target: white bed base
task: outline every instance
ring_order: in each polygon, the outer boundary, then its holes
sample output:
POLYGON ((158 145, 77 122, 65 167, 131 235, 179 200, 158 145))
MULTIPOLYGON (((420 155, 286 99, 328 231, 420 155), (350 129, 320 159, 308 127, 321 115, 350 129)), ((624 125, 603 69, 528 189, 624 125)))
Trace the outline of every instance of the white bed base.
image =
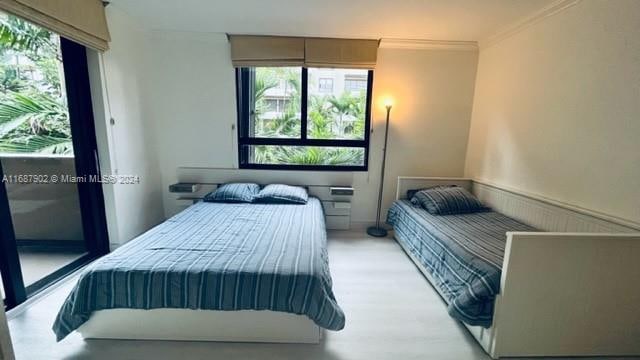
MULTIPOLYGON (((150 310, 122 309, 111 309, 94 312, 88 321, 76 330, 86 339, 162 340, 177 341, 207 341, 285 343, 318 344, 322 337, 322 329, 306 316, 282 312, 245 310, 239 311, 228 311, 173 309, 162 308, 150 310)), ((260 181, 255 181, 259 171, 249 170, 180 167, 177 172, 179 181, 197 183, 202 185, 198 192, 189 194, 184 203, 169 212, 176 213, 191 205, 193 200, 202 198, 206 193, 215 189, 218 184, 233 181, 292 183, 290 179, 295 178, 298 186, 307 186, 310 193, 322 199, 327 198, 331 184, 352 184, 352 175, 342 172, 327 172, 318 177, 318 173, 312 176, 304 172, 278 172, 265 179, 260 172, 260 181)), ((350 201, 350 197, 333 196, 332 200, 341 200, 350 201)))
POLYGON ((185 309, 159 309, 147 310, 125 309, 111 309, 94 312, 90 319, 77 330, 86 339, 166 340, 177 341, 210 341, 243 342, 294 343, 316 344, 320 342, 322 331, 318 326, 305 316, 281 312, 245 310, 237 311, 193 310, 185 309))
MULTIPOLYGON (((496 210, 547 231, 561 225, 566 232, 510 232, 506 234, 506 248, 503 266, 500 295, 496 297, 493 324, 489 329, 465 325, 491 358, 529 356, 611 356, 640 355, 640 232, 628 223, 620 223, 568 206, 563 206, 468 179, 399 177, 396 199, 406 198, 406 190, 445 184, 456 184, 473 191, 484 201, 496 210), (613 229, 617 233, 581 232, 585 228, 603 230, 613 229)), ((428 280, 433 283, 432 275, 402 246, 428 280)))

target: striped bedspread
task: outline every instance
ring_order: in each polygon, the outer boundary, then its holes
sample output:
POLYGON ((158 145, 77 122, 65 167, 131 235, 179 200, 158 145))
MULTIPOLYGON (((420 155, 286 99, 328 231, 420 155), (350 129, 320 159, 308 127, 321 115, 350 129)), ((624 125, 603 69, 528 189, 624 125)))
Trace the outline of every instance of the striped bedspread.
POLYGON ((305 315, 321 327, 337 331, 344 327, 345 318, 333 294, 326 247, 326 233, 322 208, 319 199, 311 198, 306 205, 197 203, 92 264, 83 271, 76 285, 62 306, 53 327, 59 341, 89 319, 93 311, 120 308, 143 309, 169 308, 223 310, 269 310, 305 315))
POLYGON ((387 221, 394 229, 396 239, 410 251, 431 274, 448 305, 448 311, 451 316, 467 324, 488 327, 492 324, 494 300, 500 289, 501 271, 505 248, 507 231, 536 231, 535 229, 499 213, 491 211, 467 214, 451 215, 432 215, 423 209, 412 205, 407 199, 395 202, 389 211, 387 221))

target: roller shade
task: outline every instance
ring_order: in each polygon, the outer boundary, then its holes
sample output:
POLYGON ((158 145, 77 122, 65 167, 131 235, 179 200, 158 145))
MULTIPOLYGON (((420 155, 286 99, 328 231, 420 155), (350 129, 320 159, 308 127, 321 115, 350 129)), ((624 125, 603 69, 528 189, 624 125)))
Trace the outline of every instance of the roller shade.
POLYGON ((337 39, 323 38, 308 38, 305 42, 305 66, 310 67, 360 68, 363 69, 371 69, 375 68, 377 58, 378 40, 337 39))
POLYGON ((230 35, 232 64, 236 67, 283 66, 298 66, 371 69, 375 68, 379 41, 375 40, 319 38, 264 36, 236 35, 230 35))
POLYGON ((235 67, 283 66, 302 66, 304 62, 304 38, 290 37, 260 36, 231 35, 230 37, 232 62, 235 67))
POLYGON ((110 39, 103 3, 99 0, 0 0, 0 9, 12 14, 23 18, 67 38, 91 48, 101 51, 107 50, 110 39))

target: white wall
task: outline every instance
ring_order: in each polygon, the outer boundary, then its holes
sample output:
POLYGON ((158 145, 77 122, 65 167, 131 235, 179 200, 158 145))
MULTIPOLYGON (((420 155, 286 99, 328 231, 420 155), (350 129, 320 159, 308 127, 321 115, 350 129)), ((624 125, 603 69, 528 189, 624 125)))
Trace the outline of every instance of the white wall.
POLYGON ((635 0, 603 1, 585 0, 553 16, 547 18, 492 46, 481 50, 466 165, 466 175, 636 222, 640 221, 640 61, 640 2, 635 0))
POLYGON ((152 127, 156 140, 153 150, 158 157, 162 181, 162 192, 167 217, 175 212, 173 200, 177 197, 168 192, 168 185, 177 181, 176 171, 179 166, 192 166, 212 168, 232 168, 237 166, 237 150, 235 146, 235 132, 232 128, 236 121, 235 94, 235 74, 230 61, 227 39, 224 34, 210 34, 171 32, 154 32, 151 38, 149 64, 151 80, 148 93, 150 102, 149 111, 154 120, 152 127))
POLYGON ((378 60, 374 80, 374 101, 373 106, 374 134, 372 138, 369 173, 356 173, 355 182, 358 192, 352 214, 353 222, 369 222, 375 219, 386 110, 381 101, 388 96, 392 97, 394 104, 391 114, 382 218, 385 218, 386 210, 395 199, 397 176, 463 176, 468 131, 471 115, 478 53, 473 51, 437 50, 416 50, 381 48, 378 54, 378 60))
MULTIPOLYGON (((390 93, 396 100, 392 118, 385 198, 388 206, 395 192, 395 177, 402 175, 460 176, 464 170, 464 161, 471 110, 478 53, 465 51, 448 51, 380 49, 374 84, 374 132, 371 143, 370 172, 354 172, 355 197, 351 220, 357 223, 369 223, 374 221, 384 125, 384 110, 376 99, 390 93)), ((162 177, 165 211, 168 216, 175 211, 174 203, 175 195, 167 192, 168 185, 176 181, 176 169, 180 166, 219 168, 237 168, 236 131, 231 127, 236 123, 235 78, 230 59, 229 46, 224 34, 155 31, 151 36, 149 63, 150 72, 149 107, 152 116, 156 142, 154 149, 158 156, 162 177)))
POLYGON ((117 246, 133 238, 164 219, 162 208, 160 174, 157 157, 152 144, 154 144, 153 133, 150 129, 155 126, 147 108, 146 84, 147 78, 146 62, 149 55, 148 40, 148 33, 139 27, 126 15, 113 6, 107 8, 107 17, 112 39, 109 50, 101 56, 93 52, 89 53, 90 72, 101 167, 102 175, 136 175, 140 177, 140 185, 125 184, 103 185, 109 228, 110 241, 113 246, 117 246), (111 117, 116 121, 112 126, 109 122, 111 117))

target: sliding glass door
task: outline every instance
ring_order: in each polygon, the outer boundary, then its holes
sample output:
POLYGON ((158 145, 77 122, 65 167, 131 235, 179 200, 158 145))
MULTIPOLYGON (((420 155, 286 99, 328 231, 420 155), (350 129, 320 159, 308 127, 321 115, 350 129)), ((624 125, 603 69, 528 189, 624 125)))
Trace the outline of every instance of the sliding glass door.
POLYGON ((0 13, 0 178, 0 265, 6 305, 11 308, 65 274, 108 251, 108 245, 101 184, 92 180, 99 172, 85 47, 13 16, 0 13))

